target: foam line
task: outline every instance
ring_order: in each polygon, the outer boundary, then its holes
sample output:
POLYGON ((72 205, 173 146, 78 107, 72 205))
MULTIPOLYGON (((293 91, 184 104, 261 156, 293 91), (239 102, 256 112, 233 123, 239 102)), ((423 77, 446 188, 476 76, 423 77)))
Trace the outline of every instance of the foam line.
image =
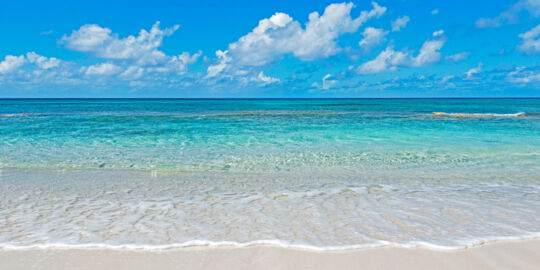
POLYGON ((493 113, 455 113, 437 112, 433 112, 432 115, 435 116, 439 116, 460 117, 522 117, 527 115, 526 113, 522 112, 505 114, 493 113))
POLYGON ((286 241, 278 240, 258 240, 247 242, 223 241, 193 240, 181 243, 164 245, 151 245, 125 244, 115 245, 99 243, 79 244, 53 243, 49 244, 21 245, 17 245, 6 243, 0 243, 0 250, 48 249, 52 248, 63 249, 104 249, 127 250, 165 250, 178 248, 197 247, 235 247, 239 248, 265 245, 277 247, 318 251, 336 251, 383 247, 412 248, 425 248, 443 250, 460 250, 500 241, 528 240, 533 239, 540 238, 540 232, 536 232, 520 236, 511 236, 493 237, 462 241, 464 245, 452 246, 447 246, 421 241, 415 241, 404 243, 399 243, 380 240, 376 242, 372 243, 354 245, 332 246, 318 246, 302 244, 293 244, 286 241))

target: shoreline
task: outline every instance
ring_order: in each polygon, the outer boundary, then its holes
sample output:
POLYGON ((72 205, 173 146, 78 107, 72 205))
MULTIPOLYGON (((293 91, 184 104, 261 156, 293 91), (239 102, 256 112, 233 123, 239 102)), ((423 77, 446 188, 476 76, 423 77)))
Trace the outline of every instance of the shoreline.
POLYGON ((538 269, 540 265, 540 238, 520 240, 500 240, 462 249, 452 250, 423 247, 400 247, 390 246, 340 250, 330 250, 322 251, 265 244, 259 244, 246 247, 222 246, 195 246, 155 250, 88 247, 70 248, 20 248, 12 249, 0 248, 0 263, 2 269, 296 269, 300 268, 315 269, 483 269, 538 269))
POLYGON ((349 251, 378 248, 428 249, 438 251, 454 251, 465 250, 503 242, 514 242, 535 240, 540 241, 540 232, 535 233, 531 233, 521 236, 510 236, 492 237, 485 239, 472 240, 471 242, 462 246, 449 246, 439 245, 427 242, 419 241, 404 243, 398 243, 381 240, 377 243, 336 246, 317 246, 305 244, 292 244, 282 240, 272 240, 266 239, 247 242, 195 240, 176 244, 156 245, 123 244, 117 245, 93 243, 89 244, 50 244, 20 245, 0 244, 0 251, 44 249, 101 249, 125 251, 148 251, 153 252, 166 251, 178 249, 205 248, 246 248, 263 246, 276 248, 293 249, 318 252, 330 252, 349 251))

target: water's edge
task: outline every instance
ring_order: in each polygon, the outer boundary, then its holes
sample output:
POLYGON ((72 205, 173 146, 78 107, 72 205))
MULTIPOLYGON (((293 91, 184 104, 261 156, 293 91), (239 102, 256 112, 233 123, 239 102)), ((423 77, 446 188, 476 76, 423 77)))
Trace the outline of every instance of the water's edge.
POLYGON ((190 248, 241 248, 263 246, 277 247, 281 248, 306 250, 313 251, 345 251, 363 249, 392 247, 393 248, 406 248, 410 249, 423 248, 438 250, 448 250, 448 251, 469 249, 500 242, 530 240, 540 240, 540 232, 520 236, 508 237, 509 236, 470 240, 462 246, 445 246, 424 242, 397 243, 385 241, 380 241, 377 243, 357 245, 335 246, 318 246, 291 244, 285 241, 277 240, 257 240, 244 243, 229 241, 218 241, 220 242, 201 240, 194 240, 183 243, 164 245, 117 245, 101 244, 97 243, 93 244, 48 244, 26 245, 22 246, 9 244, 4 244, 0 243, 0 251, 5 250, 21 250, 44 249, 96 249, 129 250, 162 251, 177 249, 190 248))

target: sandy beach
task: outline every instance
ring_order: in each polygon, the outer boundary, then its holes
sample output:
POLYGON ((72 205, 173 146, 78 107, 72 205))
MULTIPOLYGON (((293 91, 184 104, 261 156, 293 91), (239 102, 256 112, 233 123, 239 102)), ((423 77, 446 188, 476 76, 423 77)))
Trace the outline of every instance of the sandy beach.
POLYGON ((540 269, 540 239, 513 241, 500 241, 460 250, 444 250, 425 248, 408 248, 386 247, 339 251, 316 251, 269 246, 264 245, 239 248, 235 247, 192 247, 155 251, 94 248, 50 248, 8 249, 0 250, 0 269, 9 269, 540 269))

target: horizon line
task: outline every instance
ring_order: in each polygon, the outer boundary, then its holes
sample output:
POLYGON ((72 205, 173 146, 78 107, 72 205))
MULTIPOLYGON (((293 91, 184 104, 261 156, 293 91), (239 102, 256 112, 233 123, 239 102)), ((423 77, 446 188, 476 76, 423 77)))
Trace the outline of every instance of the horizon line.
POLYGON ((540 97, 284 97, 244 97, 234 98, 204 97, 182 98, 158 97, 132 97, 134 98, 126 97, 83 97, 22 97, 8 98, 0 97, 0 100, 328 100, 351 99, 428 99, 540 99, 540 97))

